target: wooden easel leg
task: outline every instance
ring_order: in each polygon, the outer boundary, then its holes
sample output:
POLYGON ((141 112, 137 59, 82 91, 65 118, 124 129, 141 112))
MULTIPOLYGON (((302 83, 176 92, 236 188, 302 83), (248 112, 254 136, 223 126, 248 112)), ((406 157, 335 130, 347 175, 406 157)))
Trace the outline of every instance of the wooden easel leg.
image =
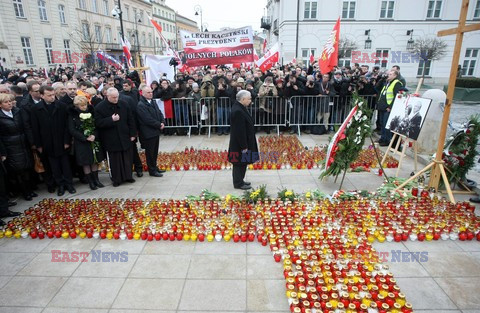
POLYGON ((392 145, 395 140, 395 138, 398 136, 395 132, 390 142, 389 146, 388 146, 381 163, 383 164, 386 160, 387 157, 390 152, 392 145))
MULTIPOLYGON (((395 177, 398 177, 399 172, 403 161, 403 159, 405 155, 406 149, 408 142, 408 140, 407 139, 402 148, 402 151, 400 157, 399 163, 397 168, 395 177)), ((397 146, 398 148, 398 144, 397 142, 397 146)))
POLYGON ((429 164, 423 169, 419 172, 415 174, 415 175, 411 177, 395 189, 394 191, 397 191, 401 189, 409 183, 421 175, 435 165, 435 164, 436 163, 432 162, 429 164))
POLYGON ((414 168, 416 173, 418 169, 417 170, 418 158, 418 150, 417 141, 413 141, 414 149, 414 168))
POLYGON ((446 188, 449 199, 452 203, 455 203, 455 200, 451 189, 450 186, 447 175, 446 175, 444 167, 442 163, 438 164, 441 175, 446 188))

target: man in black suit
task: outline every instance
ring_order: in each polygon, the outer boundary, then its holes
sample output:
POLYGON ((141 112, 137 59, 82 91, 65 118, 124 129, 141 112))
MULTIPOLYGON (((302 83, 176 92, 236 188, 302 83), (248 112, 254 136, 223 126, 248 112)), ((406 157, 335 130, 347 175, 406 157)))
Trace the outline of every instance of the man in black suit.
POLYGON ((408 133, 408 137, 416 141, 418 137, 421 129, 422 119, 420 112, 422 105, 421 101, 417 101, 414 106, 413 112, 413 116, 410 119, 410 123, 408 133))
POLYGON ((64 106, 55 100, 55 94, 54 89, 50 86, 41 86, 40 93, 42 100, 40 103, 34 105, 31 111, 31 122, 35 145, 39 153, 44 155, 48 160, 55 182, 58 187, 57 195, 62 196, 65 192, 65 188, 72 194, 76 192, 75 188, 73 187, 72 174, 69 162, 69 150, 71 143, 71 137, 68 128, 68 114, 64 106))
POLYGON ((163 176, 161 172, 157 167, 157 158, 159 146, 160 133, 164 126, 164 117, 157 105, 152 99, 153 97, 153 91, 148 85, 142 88, 142 95, 137 107, 137 112, 139 136, 140 142, 145 151, 146 160, 150 176, 159 177, 163 176))
POLYGON ((230 140, 228 154, 229 160, 233 166, 233 170, 232 171, 234 188, 246 190, 251 188, 251 184, 244 181, 247 165, 255 162, 259 160, 258 149, 256 139, 253 119, 247 109, 251 102, 251 93, 246 90, 240 90, 236 96, 236 101, 232 107, 231 116, 230 114, 231 127, 230 140))

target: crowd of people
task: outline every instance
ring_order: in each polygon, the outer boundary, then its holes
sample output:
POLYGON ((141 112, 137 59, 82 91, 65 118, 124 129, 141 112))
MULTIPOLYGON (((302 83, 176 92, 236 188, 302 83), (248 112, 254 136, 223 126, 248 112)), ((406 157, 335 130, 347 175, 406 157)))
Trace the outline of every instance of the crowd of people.
MULTIPOLYGON (((297 132, 301 123, 325 125, 325 131, 333 131, 333 124, 342 123, 352 92, 369 97, 369 107, 378 109, 379 115, 378 129, 382 131, 381 144, 386 144, 390 140, 388 132, 384 127, 396 93, 407 84, 400 74, 398 66, 385 73, 377 67, 359 66, 337 68, 330 73, 321 73, 316 63, 308 67, 297 64, 274 67, 266 72, 257 69, 217 67, 206 67, 187 73, 179 73, 173 78, 165 77, 148 85, 140 83, 140 78, 137 72, 126 73, 122 70, 106 67, 96 70, 82 69, 77 71, 59 66, 47 72, 43 70, 8 70, 2 73, 0 84, 0 154, 2 161, 0 184, 2 192, 1 203, 8 203, 8 199, 20 194, 26 201, 36 197, 37 185, 44 182, 49 192, 62 196, 67 191, 72 194, 76 192, 73 180, 76 176, 93 190, 104 186, 99 178, 99 164, 103 161, 108 161, 113 187, 125 182, 134 183, 133 172, 139 177, 143 176, 143 166, 138 153, 138 140, 145 153, 148 171, 151 176, 162 177, 162 171, 156 165, 160 134, 169 135, 186 135, 185 127, 164 127, 196 123, 194 130, 200 132, 205 123, 217 124, 216 131, 218 135, 230 133, 230 106, 223 106, 213 101, 209 102, 208 114, 200 104, 201 98, 237 100, 237 95, 241 90, 249 91, 252 102, 258 98, 260 123, 269 120, 275 114, 286 114, 286 109, 275 105, 274 99, 291 99, 295 96, 323 96, 324 112, 313 112, 309 102, 297 103, 293 100, 291 110, 301 108, 292 120, 291 132, 297 132), (173 116, 166 118, 154 99, 165 101, 172 99, 190 99, 186 102, 178 101, 173 104, 173 116), (335 106, 330 106, 334 98, 338 101, 335 106)), ((0 216, 7 217, 15 213, 8 210, 8 205, 0 204, 0 216)), ((302 127, 302 131, 310 133, 315 127, 302 127)), ((266 132, 270 131, 269 127, 263 127, 266 132)))

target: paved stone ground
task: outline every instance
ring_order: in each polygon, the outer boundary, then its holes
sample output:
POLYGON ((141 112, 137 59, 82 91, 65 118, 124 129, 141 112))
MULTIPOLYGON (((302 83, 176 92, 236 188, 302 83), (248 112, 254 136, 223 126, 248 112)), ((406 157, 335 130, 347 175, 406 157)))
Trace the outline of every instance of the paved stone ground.
MULTIPOLYGON (((74 240, 56 239, 52 240, 0 239, 0 312, 90 313, 163 312, 252 312, 289 313, 281 264, 275 263, 269 249, 257 243, 193 242, 177 242, 113 241, 78 238, 74 240), (51 249, 69 251, 89 251, 96 248, 105 251, 128 251, 128 261, 123 263, 51 263, 51 249)), ((435 242, 376 243, 375 247, 380 251, 428 252, 428 262, 389 263, 399 285, 417 312, 480 312, 480 242, 441 241, 435 242)), ((78 193, 70 198, 115 197, 132 198, 181 198, 189 194, 198 195, 205 187, 221 194, 231 193, 242 194, 232 188, 231 171, 186 172, 169 172, 162 178, 141 177, 135 183, 113 188, 105 173, 101 178, 108 187, 91 192, 85 185, 77 186, 78 193)), ((332 180, 318 181, 319 170, 282 170, 278 171, 247 171, 247 179, 254 185, 267 184, 269 193, 274 194, 284 186, 299 192, 317 188, 330 193, 339 187, 332 180)), ((190 147, 221 149, 227 148, 228 136, 214 137, 162 137, 160 146, 163 151, 175 151, 190 147)), ((375 190, 383 180, 373 173, 347 173, 345 189, 362 189, 375 190)), ((301 140, 305 146, 327 143, 327 136, 302 135, 301 140)), ((413 169, 413 161, 409 157, 399 174, 406 178, 413 169)), ((20 200, 14 210, 22 211, 32 204, 20 200)), ((42 189, 40 198, 53 196, 42 189)), ((386 170, 389 175, 395 170, 386 170)))

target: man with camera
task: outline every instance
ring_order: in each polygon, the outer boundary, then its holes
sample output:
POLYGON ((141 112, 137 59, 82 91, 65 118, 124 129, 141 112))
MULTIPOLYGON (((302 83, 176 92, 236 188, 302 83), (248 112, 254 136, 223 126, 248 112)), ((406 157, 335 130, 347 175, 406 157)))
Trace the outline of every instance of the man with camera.
POLYGON ((285 98, 289 99, 290 105, 290 109, 292 113, 290 116, 290 120, 289 122, 291 126, 290 134, 295 134, 299 130, 298 126, 294 126, 295 124, 299 124, 301 120, 301 104, 300 99, 294 96, 302 96, 305 92, 305 87, 300 80, 297 80, 296 71, 293 69, 286 79, 286 82, 284 90, 284 94, 285 98))

